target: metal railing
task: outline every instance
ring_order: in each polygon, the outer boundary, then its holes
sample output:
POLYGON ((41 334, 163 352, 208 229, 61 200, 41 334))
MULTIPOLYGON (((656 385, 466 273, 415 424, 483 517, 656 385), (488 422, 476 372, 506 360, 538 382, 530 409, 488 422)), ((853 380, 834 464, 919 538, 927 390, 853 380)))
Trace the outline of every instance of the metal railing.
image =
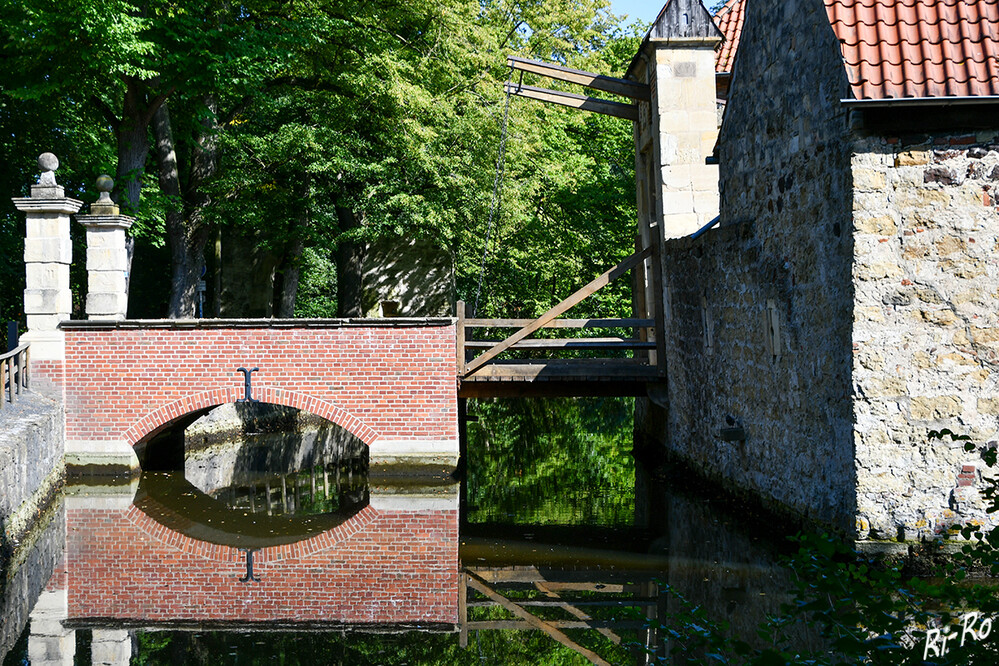
POLYGON ((0 356, 0 409, 4 408, 7 402, 14 404, 22 392, 29 388, 30 376, 28 369, 29 365, 29 344, 25 343, 0 356))

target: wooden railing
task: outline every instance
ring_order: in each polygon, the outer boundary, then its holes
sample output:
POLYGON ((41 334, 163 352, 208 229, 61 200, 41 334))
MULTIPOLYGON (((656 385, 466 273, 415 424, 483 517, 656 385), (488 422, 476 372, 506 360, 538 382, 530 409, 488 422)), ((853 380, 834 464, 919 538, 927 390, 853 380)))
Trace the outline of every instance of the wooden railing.
POLYGON ((29 344, 25 343, 4 354, 0 355, 0 402, 0 409, 3 409, 8 401, 12 404, 16 401, 21 392, 28 389, 30 376, 28 371, 29 353, 29 344))
MULTIPOLYGON (((607 350, 645 352, 629 360, 649 362, 649 353, 658 351, 661 336, 656 335, 657 321, 650 318, 558 319, 558 317, 609 283, 642 263, 652 255, 652 247, 639 250, 616 266, 589 283, 536 319, 494 319, 466 318, 465 303, 457 302, 457 368, 459 378, 468 378, 501 355, 516 350, 575 350, 580 351, 607 350), (634 329, 631 337, 528 338, 541 329, 597 329, 634 329), (518 329, 503 339, 472 339, 469 335, 471 329, 505 329, 518 329)), ((580 377, 589 372, 584 366, 587 359, 580 359, 580 377)), ((526 367, 525 372, 529 374, 535 371, 526 367)))

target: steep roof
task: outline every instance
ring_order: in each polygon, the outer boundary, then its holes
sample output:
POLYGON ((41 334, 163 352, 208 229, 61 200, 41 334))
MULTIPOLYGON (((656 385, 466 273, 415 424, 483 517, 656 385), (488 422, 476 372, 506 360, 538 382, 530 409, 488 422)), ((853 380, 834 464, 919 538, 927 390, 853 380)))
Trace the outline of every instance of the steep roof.
POLYGON ((839 41, 854 96, 859 100, 886 100, 904 98, 974 97, 999 95, 999 0, 824 0, 829 20, 839 41))
POLYGON ((724 38, 723 42, 716 53, 716 73, 722 73, 731 72, 741 36, 745 15, 745 0, 728 0, 714 15, 714 21, 724 38))

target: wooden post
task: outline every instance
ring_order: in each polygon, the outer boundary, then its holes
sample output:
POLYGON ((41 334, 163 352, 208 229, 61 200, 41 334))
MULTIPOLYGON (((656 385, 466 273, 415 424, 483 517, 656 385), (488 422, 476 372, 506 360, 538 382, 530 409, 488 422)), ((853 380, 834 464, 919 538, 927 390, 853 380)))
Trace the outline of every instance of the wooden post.
POLYGON ((466 338, 465 331, 465 322, 466 318, 465 305, 464 301, 458 300, 456 304, 456 361, 457 377, 461 378, 464 374, 465 362, 465 342, 466 338))
POLYGON ((467 605, 467 575, 462 571, 459 575, 458 601, 459 609, 459 619, 460 627, 459 646, 464 649, 468 647, 468 628, 467 605))
MULTIPOLYGON (((633 296, 634 300, 633 307, 635 318, 648 318, 648 309, 646 295, 648 270, 644 261, 637 265, 633 275, 633 296)), ((648 329, 643 327, 638 329, 638 339, 644 342, 649 340, 648 329)), ((643 246, 641 235, 636 235, 635 240, 635 248, 636 252, 641 250, 643 246)), ((635 356, 643 355, 648 363, 649 357, 648 351, 640 351, 636 350, 635 356)))
POLYGON ((14 367, 14 357, 12 356, 6 360, 8 384, 9 384, 9 391, 10 401, 12 405, 16 402, 16 379, 14 367))
POLYGON ((665 317, 663 306, 665 293, 664 288, 662 265, 662 247, 663 243, 662 226, 657 222, 651 226, 650 232, 652 244, 652 253, 651 257, 652 267, 652 312, 655 323, 655 364, 660 378, 666 377, 665 317))

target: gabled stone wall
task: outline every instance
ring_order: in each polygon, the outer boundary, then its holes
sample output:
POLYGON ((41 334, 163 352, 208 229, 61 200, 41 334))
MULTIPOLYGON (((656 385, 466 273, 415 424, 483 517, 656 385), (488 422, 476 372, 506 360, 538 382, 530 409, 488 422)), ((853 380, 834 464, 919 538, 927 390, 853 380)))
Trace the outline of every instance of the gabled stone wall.
POLYGON ((696 239, 667 241, 664 260, 667 308, 667 408, 639 405, 639 424, 652 438, 665 439, 668 451, 733 490, 748 492, 769 505, 851 531, 855 512, 851 390, 852 258, 849 126, 839 100, 849 93, 837 43, 820 0, 785 3, 749 2, 729 103, 719 135, 721 226, 696 239))
POLYGON ((988 521, 980 491, 982 473, 990 473, 978 450, 966 453, 962 441, 928 439, 927 432, 946 428, 967 436, 979 447, 999 438, 997 434, 999 338, 999 258, 999 131, 895 136, 878 133, 856 139, 852 164, 855 198, 853 231, 855 250, 854 277, 854 402, 859 533, 874 538, 910 538, 940 534, 956 523, 988 521))

